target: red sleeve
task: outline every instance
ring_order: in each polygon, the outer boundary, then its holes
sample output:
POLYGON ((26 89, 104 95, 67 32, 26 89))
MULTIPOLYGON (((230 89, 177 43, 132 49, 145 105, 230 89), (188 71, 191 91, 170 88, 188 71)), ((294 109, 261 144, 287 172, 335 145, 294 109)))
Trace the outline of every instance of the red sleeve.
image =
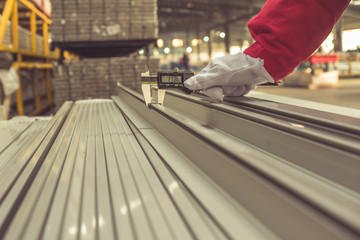
POLYGON ((351 0, 268 0, 263 7, 257 16, 250 20, 248 27, 252 36, 256 42, 244 51, 252 57, 263 59, 265 68, 275 80, 280 80, 293 71, 295 67, 308 58, 321 44, 331 32, 336 22, 348 5, 351 0))

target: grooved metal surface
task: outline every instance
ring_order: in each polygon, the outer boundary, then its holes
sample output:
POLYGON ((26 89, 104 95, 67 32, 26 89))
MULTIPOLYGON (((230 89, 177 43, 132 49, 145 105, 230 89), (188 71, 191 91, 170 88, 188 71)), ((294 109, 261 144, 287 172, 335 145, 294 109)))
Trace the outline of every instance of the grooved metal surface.
POLYGON ((354 118, 332 113, 323 112, 277 103, 254 99, 238 98, 238 100, 232 100, 233 105, 228 102, 221 104, 205 102, 201 96, 184 95, 176 92, 169 92, 165 103, 167 107, 174 109, 182 114, 189 116, 205 123, 267 152, 280 157, 294 164, 340 184, 360 193, 360 170, 360 129, 360 118, 354 118))
MULTIPOLYGON (((67 113, 71 107, 71 103, 65 103, 63 107, 62 107, 52 120, 47 123, 46 126, 39 131, 38 130, 34 136, 30 136, 36 132, 30 132, 24 135, 25 139, 20 138, 18 142, 24 141, 28 137, 32 137, 27 142, 25 146, 20 148, 16 148, 16 143, 11 144, 7 149, 9 151, 2 152, 0 156, 0 163, 4 165, 0 170, 0 237, 1 239, 13 221, 14 215, 18 210, 20 205, 22 204, 23 198, 27 193, 30 186, 33 186, 33 180, 37 173, 39 168, 44 161, 44 158, 52 144, 66 117, 67 113)), ((32 127, 38 127, 35 123, 32 127)))
POLYGON ((360 239, 360 188, 359 147, 360 140, 356 118, 337 116, 283 105, 281 111, 269 102, 262 105, 255 99, 241 99, 212 104, 199 95, 186 95, 171 91, 166 95, 165 106, 153 104, 150 108, 146 107, 141 95, 125 87, 119 87, 119 96, 104 100, 86 100, 65 104, 49 122, 34 121, 30 124, 19 124, 16 130, 0 125, 0 131, 8 136, 8 141, 0 141, 0 239, 7 239, 215 239, 360 239))
MULTIPOLYGON (((270 111, 259 114, 254 111, 247 111, 231 104, 217 104, 204 101, 202 97, 180 94, 175 98, 176 93, 168 93, 165 100, 165 106, 152 105, 151 110, 144 108, 142 97, 129 89, 121 88, 120 97, 114 99, 127 103, 151 125, 179 149, 195 165, 256 218, 278 236, 284 239, 302 239, 305 231, 310 239, 325 238, 356 238, 360 235, 358 221, 360 211, 358 187, 359 173, 357 166, 359 159, 359 137, 356 133, 350 134, 340 128, 328 133, 319 124, 316 130, 314 123, 299 123, 301 118, 286 121, 282 116, 275 117, 270 111), (351 173, 351 178, 347 180, 347 186, 339 180, 351 173), (338 138, 332 144, 329 140, 336 133, 338 138), (339 146, 344 145, 350 147, 344 152, 339 146), (333 163, 342 169, 337 173, 333 163), (354 164, 348 168, 347 163, 354 164), (296 148, 303 150, 296 152, 296 148), (288 216, 292 216, 290 222, 288 216), (322 166, 325 170, 320 171, 322 166), (287 229, 282 228, 286 225, 287 229)), ((329 119, 323 119, 324 124, 329 119)))

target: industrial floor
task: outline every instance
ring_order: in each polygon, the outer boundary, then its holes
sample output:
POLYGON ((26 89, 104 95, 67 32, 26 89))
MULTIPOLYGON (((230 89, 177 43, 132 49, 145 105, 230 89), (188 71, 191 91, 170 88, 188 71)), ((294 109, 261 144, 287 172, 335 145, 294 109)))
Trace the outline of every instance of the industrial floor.
POLYGON ((340 106, 350 108, 360 109, 360 78, 350 78, 348 79, 340 79, 341 87, 335 88, 323 88, 312 90, 305 88, 279 87, 260 87, 255 90, 257 91, 280 96, 289 97, 305 100, 312 101, 340 106))

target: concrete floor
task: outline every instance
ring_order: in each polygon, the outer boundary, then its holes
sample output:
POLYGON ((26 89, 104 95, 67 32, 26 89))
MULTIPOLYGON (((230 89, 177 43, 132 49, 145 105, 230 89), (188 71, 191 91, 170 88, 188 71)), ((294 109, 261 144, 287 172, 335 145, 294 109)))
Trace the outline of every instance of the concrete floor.
POLYGON ((341 87, 335 88, 323 88, 311 90, 304 88, 278 87, 259 87, 254 91, 261 92, 282 96, 289 97, 311 101, 346 107, 351 108, 360 109, 360 78, 353 78, 349 79, 340 79, 341 87))

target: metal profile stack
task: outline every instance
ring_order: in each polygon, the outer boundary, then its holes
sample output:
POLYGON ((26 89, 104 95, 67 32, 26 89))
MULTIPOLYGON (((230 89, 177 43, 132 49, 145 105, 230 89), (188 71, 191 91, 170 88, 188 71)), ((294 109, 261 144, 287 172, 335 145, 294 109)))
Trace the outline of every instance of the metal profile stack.
MULTIPOLYGON (((23 50, 26 50, 31 51, 32 49, 31 39, 31 35, 30 31, 20 26, 18 26, 19 42, 19 48, 23 50)), ((3 43, 3 45, 8 46, 12 46, 11 27, 11 23, 9 22, 5 32, 3 43)), ((38 35, 36 37, 36 42, 37 52, 43 52, 43 37, 42 37, 38 35)))
POLYGON ((122 84, 131 88, 137 91, 141 91, 141 78, 140 80, 141 73, 145 72, 148 67, 151 72, 156 73, 159 63, 159 59, 134 57, 120 57, 118 58, 102 58, 84 59, 81 61, 76 61, 67 63, 54 67, 54 77, 53 86, 55 90, 55 105, 59 107, 66 101, 70 100, 74 101, 82 99, 97 98, 109 98, 113 95, 117 94, 116 86, 117 82, 121 82, 122 84))
MULTIPOLYGON (((140 143, 124 117, 112 100, 92 100, 76 102, 52 144, 40 159, 37 153, 33 158, 34 163, 24 167, 27 172, 34 172, 33 177, 25 174, 14 183, 15 188, 28 178, 29 185, 19 192, 12 187, 9 194, 17 208, 12 212, 4 205, 0 206, 0 223, 4 223, 0 229, 0 239, 56 239, 162 239, 166 240, 175 239, 225 239, 226 236, 217 225, 191 195, 182 183, 162 161, 147 142, 140 143), (39 161, 38 167, 34 167, 36 164, 35 160, 39 161)), ((5 196, 6 203, 10 203, 9 197, 5 196)), ((44 139, 44 144, 49 143, 44 139)))
POLYGON ((140 91, 140 74, 146 70, 146 64, 155 73, 159 64, 159 59, 132 57, 118 57, 127 56, 134 51, 147 45, 157 37, 158 26, 157 17, 157 0, 149 0, 56 0, 52 2, 53 7, 51 31, 53 43, 61 48, 66 49, 85 58, 78 62, 66 63, 62 66, 55 66, 54 72, 55 104, 59 107, 65 100, 75 100, 93 98, 108 98, 116 93, 115 88, 117 81, 136 90, 140 91))
MULTIPOLYGON (((119 82, 128 87, 141 93, 141 74, 149 70, 151 74, 156 74, 158 69, 159 63, 159 59, 155 58, 135 57, 125 57, 121 58, 110 58, 110 65, 109 63, 110 69, 110 77, 113 82, 119 82)), ((113 91, 114 94, 117 94, 117 91, 113 91)))
MULTIPOLYGON (((24 139, 30 138, 35 133, 30 129, 34 128, 35 132, 40 128, 44 127, 48 121, 43 119, 41 120, 31 118, 27 119, 19 118, 21 119, 16 119, 9 121, 0 121, 0 137, 1 135, 0 144, 0 154, 4 153, 5 151, 9 151, 8 147, 9 148, 16 149, 16 152, 13 152, 14 154, 19 151, 22 147, 24 143, 24 139), (33 127, 37 124, 39 127, 33 127)), ((1 162, 0 164, 5 164, 5 162, 1 162)))
POLYGON ((156 39, 158 34, 157 1, 155 0, 64 0, 56 0, 51 2, 53 6, 51 31, 54 42, 100 41, 127 40, 156 39))
POLYGON ((125 87, 119 87, 119 95, 110 100, 88 100, 65 104, 47 124, 23 139, 19 132, 27 132, 35 125, 25 125, 8 140, 13 143, 0 145, 0 239, 9 240, 32 239, 107 239, 150 239, 163 240, 204 239, 209 240, 242 239, 290 239, 294 240, 313 239, 360 239, 360 188, 358 183, 360 175, 360 145, 359 112, 353 112, 342 115, 276 102, 242 98, 232 99, 231 103, 210 103, 197 94, 188 95, 174 91, 168 91, 167 100, 163 106, 153 104, 150 109, 145 105, 140 94, 125 87), (20 151, 16 151, 18 142, 27 147, 20 146, 20 151), (11 155, 5 154, 12 147, 11 155))
MULTIPOLYGON (((26 129, 16 130, 18 133, 13 139, 5 138, 0 140, 7 141, 7 145, 0 153, 0 212, 0 238, 3 239, 5 231, 13 217, 14 209, 17 208, 28 191, 29 184, 32 184, 35 176, 38 172, 38 168, 44 163, 44 166, 48 164, 45 158, 46 154, 58 135, 61 128, 65 121, 71 107, 71 103, 66 103, 51 120, 45 120, 33 121, 26 129)), ((13 119, 8 123, 14 124, 13 119)))

